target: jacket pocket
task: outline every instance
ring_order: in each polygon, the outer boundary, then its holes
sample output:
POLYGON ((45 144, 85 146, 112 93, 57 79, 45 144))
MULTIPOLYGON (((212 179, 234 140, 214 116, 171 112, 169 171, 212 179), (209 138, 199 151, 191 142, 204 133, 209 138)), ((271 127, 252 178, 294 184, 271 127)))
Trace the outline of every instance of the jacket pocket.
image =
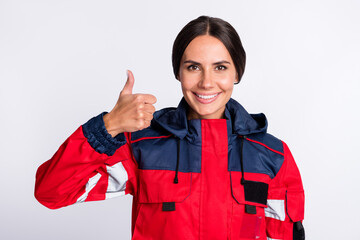
POLYGON ((295 191, 287 190, 285 200, 286 198, 286 212, 289 218, 292 222, 296 222, 301 221, 304 219, 304 191, 295 191))
POLYGON ((179 239, 183 236, 191 236, 189 239, 196 239, 193 236, 195 234, 193 221, 189 221, 191 214, 189 210, 189 201, 186 201, 190 195, 192 182, 192 173, 186 173, 178 172, 178 183, 174 183, 175 172, 168 170, 139 170, 139 173, 137 199, 138 206, 133 235, 133 239, 179 239))
POLYGON ((269 178, 267 176, 254 174, 245 174, 245 181, 241 184, 241 172, 232 171, 230 174, 231 191, 233 199, 232 232, 233 239, 266 239, 265 213, 264 209, 267 207, 268 185, 269 178))
MULTIPOLYGON (((140 170, 139 177, 139 188, 138 199, 139 203, 161 203, 182 202, 190 195, 191 187, 192 173, 188 173, 178 172, 178 183, 174 183, 175 172, 167 170, 140 170)), ((171 204, 165 204, 165 208, 167 206, 171 206, 171 204)))

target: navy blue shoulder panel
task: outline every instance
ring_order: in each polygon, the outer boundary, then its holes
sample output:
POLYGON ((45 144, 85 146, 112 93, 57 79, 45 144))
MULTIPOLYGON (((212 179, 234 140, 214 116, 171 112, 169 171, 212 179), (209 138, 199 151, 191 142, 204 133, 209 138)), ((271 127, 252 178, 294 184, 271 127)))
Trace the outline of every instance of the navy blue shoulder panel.
MULTIPOLYGON (((243 156, 244 170, 246 172, 267 174, 270 178, 274 178, 280 169, 284 161, 283 149, 283 145, 282 141, 269 134, 265 133, 259 133, 257 134, 252 134, 248 136, 248 139, 244 140, 243 152, 243 156)), ((241 166, 240 162, 241 154, 241 138, 235 135, 234 135, 229 148, 229 171, 241 171, 241 166)))
POLYGON ((256 134, 248 135, 247 137, 256 141, 258 141, 264 144, 270 148, 274 150, 279 152, 284 153, 283 144, 281 140, 268 133, 258 133, 260 134, 256 134))
POLYGON ((142 139, 132 143, 132 148, 134 156, 138 164, 139 169, 156 170, 168 170, 175 171, 177 162, 179 155, 179 172, 201 172, 201 145, 197 144, 193 144, 186 140, 170 135, 172 136, 164 138, 160 137, 158 138, 142 139))
MULTIPOLYGON (((170 170, 175 171, 177 162, 179 155, 179 172, 201 172, 201 121, 192 121, 185 128, 179 131, 187 132, 186 136, 183 139, 175 134, 182 135, 175 129, 176 125, 171 122, 171 128, 167 129, 157 121, 152 121, 149 127, 140 131, 131 133, 131 140, 133 153, 140 169, 155 170, 170 170), (175 131, 175 133, 168 131, 170 130, 175 131)), ((174 108, 167 108, 156 112, 153 118, 163 116, 163 114, 168 114, 169 119, 171 119, 170 114, 174 114, 174 108)), ((168 120, 172 122, 176 120, 168 120)))
POLYGON ((92 118, 82 125, 84 135, 92 148, 99 153, 104 153, 110 156, 114 154, 117 149, 126 143, 126 139, 123 133, 119 134, 113 138, 107 131, 104 124, 103 117, 107 112, 102 112, 102 113, 92 118))

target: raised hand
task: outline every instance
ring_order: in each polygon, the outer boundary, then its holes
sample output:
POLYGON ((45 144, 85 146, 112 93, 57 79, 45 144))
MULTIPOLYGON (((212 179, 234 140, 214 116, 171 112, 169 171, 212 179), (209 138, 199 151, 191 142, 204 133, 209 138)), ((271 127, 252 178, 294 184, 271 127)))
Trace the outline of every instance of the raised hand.
POLYGON ((112 110, 108 113, 104 115, 103 120, 104 118, 105 127, 109 133, 114 137, 118 134, 124 132, 132 132, 136 131, 141 130, 149 126, 156 108, 152 105, 157 101, 156 97, 150 94, 133 94, 134 78, 133 73, 129 70, 127 70, 128 77, 124 87, 121 92, 116 104, 112 110))

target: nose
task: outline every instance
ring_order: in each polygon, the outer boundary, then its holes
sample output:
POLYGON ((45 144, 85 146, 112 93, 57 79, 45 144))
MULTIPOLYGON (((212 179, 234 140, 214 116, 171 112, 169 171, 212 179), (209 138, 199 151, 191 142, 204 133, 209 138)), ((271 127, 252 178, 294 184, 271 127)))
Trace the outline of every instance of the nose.
POLYGON ((199 82, 199 88, 208 89, 209 89, 213 88, 215 83, 211 71, 207 70, 203 70, 201 76, 201 80, 199 82))

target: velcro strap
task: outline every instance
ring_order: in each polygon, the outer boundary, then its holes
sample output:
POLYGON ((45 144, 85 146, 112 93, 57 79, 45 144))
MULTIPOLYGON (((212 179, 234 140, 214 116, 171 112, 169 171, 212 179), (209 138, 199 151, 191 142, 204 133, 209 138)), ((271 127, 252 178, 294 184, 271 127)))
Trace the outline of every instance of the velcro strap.
POLYGON ((245 212, 249 214, 256 214, 256 206, 252 205, 250 205, 246 204, 245 207, 245 212))
POLYGON ((266 205, 267 203, 268 189, 268 185, 267 183, 254 181, 245 180, 244 186, 245 200, 248 201, 262 204, 266 205))
POLYGON ((175 202, 163 202, 162 209, 162 211, 175 211, 175 202))

